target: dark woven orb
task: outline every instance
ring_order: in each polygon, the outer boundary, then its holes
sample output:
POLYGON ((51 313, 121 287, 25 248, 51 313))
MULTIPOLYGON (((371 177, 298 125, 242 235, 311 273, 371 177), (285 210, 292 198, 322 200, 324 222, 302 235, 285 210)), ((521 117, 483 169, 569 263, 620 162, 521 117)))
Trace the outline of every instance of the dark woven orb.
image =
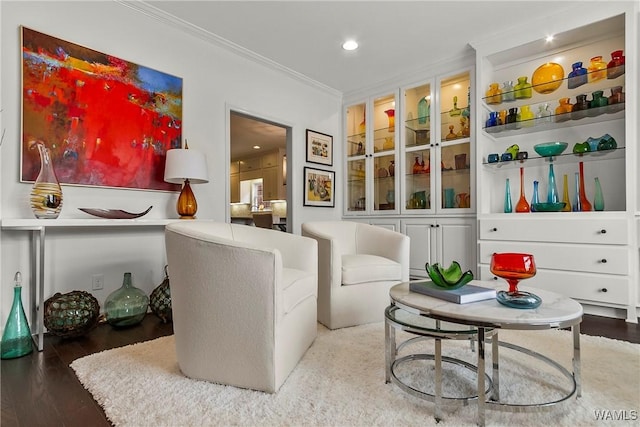
POLYGON ((172 313, 171 296, 169 283, 169 279, 167 271, 167 266, 165 266, 165 280, 151 292, 149 305, 152 311, 155 315, 161 319, 163 323, 166 323, 172 321, 172 313))
POLYGON ((100 307, 97 299, 88 292, 76 290, 65 294, 57 293, 45 301, 44 306, 44 324, 50 333, 67 338, 80 336, 85 334, 94 328, 98 323, 100 307))

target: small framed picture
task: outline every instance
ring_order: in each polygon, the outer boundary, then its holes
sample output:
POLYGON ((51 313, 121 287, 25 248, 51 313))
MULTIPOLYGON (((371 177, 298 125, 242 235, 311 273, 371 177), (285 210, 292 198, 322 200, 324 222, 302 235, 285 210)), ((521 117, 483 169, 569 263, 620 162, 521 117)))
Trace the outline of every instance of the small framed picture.
POLYGON ((307 129, 306 132, 306 161, 311 163, 324 164, 322 165, 332 166, 333 152, 333 137, 329 135, 307 129))
POLYGON ((304 187, 304 206, 331 207, 335 207, 335 172, 306 167, 305 166, 304 171, 305 184, 304 187))

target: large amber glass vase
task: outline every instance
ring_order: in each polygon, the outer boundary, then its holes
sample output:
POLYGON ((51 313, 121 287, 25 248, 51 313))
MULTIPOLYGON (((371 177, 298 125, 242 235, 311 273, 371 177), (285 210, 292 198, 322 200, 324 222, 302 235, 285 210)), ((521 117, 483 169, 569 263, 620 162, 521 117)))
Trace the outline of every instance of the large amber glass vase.
POLYGON ((140 289, 133 286, 131 273, 127 271, 124 275, 122 287, 110 294, 105 301, 106 321, 113 326, 118 327, 132 326, 141 322, 146 314, 149 303, 149 299, 145 292, 140 289))
POLYGON ((14 289, 14 296, 12 306, 4 330, 0 347, 0 355, 1 359, 8 359, 17 358, 28 354, 32 352, 32 340, 29 325, 23 307, 21 297, 21 273, 17 272, 14 279, 15 284, 14 289))
POLYGON ((62 208, 62 201, 63 197, 61 187, 54 171, 50 150, 40 141, 35 141, 30 144, 33 149, 34 145, 38 149, 40 157, 40 171, 32 188, 30 200, 32 210, 36 218, 43 219, 54 219, 58 217, 62 208))

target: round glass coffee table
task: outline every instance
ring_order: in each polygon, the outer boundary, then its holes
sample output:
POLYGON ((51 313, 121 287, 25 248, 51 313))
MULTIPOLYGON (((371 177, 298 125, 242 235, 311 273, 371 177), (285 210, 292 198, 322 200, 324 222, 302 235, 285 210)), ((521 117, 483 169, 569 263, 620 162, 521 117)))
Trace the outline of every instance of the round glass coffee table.
MULTIPOLYGON (((477 401, 477 425, 485 425, 485 409, 519 412, 539 411, 547 409, 581 394, 580 367, 580 325, 583 313, 582 306, 574 300, 559 294, 540 289, 532 289, 543 301, 537 309, 522 310, 503 306, 494 299, 464 304, 458 304, 410 291, 408 281, 392 287, 390 291, 391 305, 385 310, 386 372, 386 382, 392 381, 407 393, 435 402, 435 419, 442 420, 442 406, 477 401), (561 397, 548 402, 534 403, 509 403, 500 401, 499 347, 508 348, 539 360, 559 373, 568 380, 568 390, 561 397), (435 355, 413 355, 422 358, 433 358, 436 364, 435 379, 435 392, 431 394, 422 392, 402 383, 394 374, 395 367, 412 359, 411 355, 396 359, 399 351, 407 342, 396 345, 395 333, 397 329, 409 332, 420 338, 435 338, 435 355), (571 372, 557 362, 533 350, 505 342, 499 342, 499 329, 528 330, 544 330, 570 327, 573 335, 572 343, 573 355, 571 372), (454 363, 475 372, 477 379, 476 395, 451 398, 443 395, 440 386, 442 382, 442 360, 449 363, 454 363), (441 339, 468 339, 477 341, 477 362, 475 366, 463 361, 443 358, 441 352, 441 339), (492 368, 491 379, 485 374, 485 344, 491 342, 492 368)), ((471 284, 500 290, 505 286, 494 282, 472 280, 471 284)))

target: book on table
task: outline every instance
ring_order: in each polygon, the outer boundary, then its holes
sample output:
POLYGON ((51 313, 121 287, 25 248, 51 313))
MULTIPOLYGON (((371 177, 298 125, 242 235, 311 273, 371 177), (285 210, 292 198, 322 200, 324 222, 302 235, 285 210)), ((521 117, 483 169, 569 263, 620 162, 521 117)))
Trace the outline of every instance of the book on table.
POLYGON ((448 290, 437 285, 431 281, 428 280, 424 281, 410 282, 410 291, 419 293, 451 302, 461 304, 497 298, 495 289, 488 288, 469 284, 463 286, 457 289, 448 290))

